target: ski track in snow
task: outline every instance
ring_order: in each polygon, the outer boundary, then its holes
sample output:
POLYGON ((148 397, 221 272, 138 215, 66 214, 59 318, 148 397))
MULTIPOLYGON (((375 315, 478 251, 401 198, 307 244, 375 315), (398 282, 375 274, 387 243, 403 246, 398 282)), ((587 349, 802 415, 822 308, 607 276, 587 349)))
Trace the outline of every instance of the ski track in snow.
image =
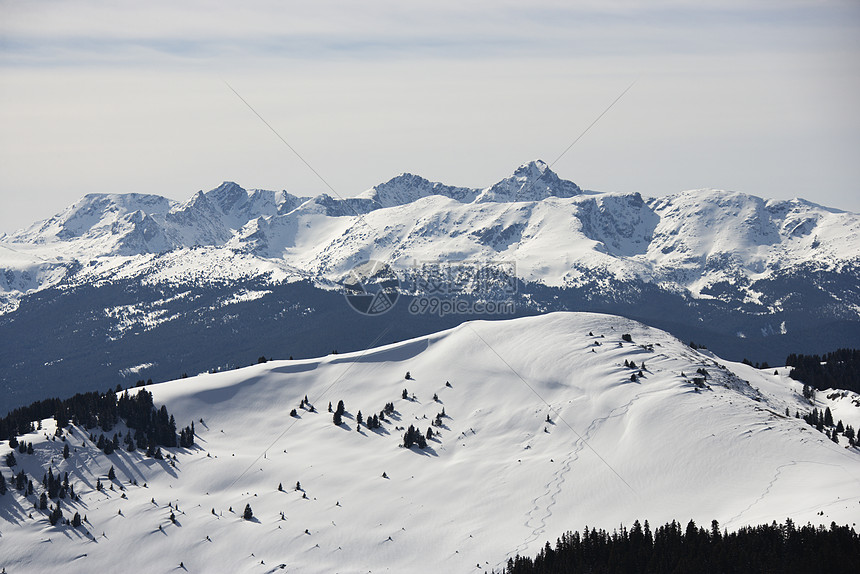
POLYGON ((839 468, 847 472, 845 468, 841 466, 822 462, 805 460, 793 460, 790 462, 777 466, 773 477, 760 495, 744 509, 734 516, 729 519, 723 526, 727 528, 731 524, 736 521, 750 510, 767 496, 781 475, 784 468, 795 466, 801 463, 810 464, 815 464, 839 468))
POLYGON ((545 532, 547 520, 552 516, 552 507, 556 505, 558 496, 562 491, 566 478, 574 462, 579 459, 579 454, 586 446, 587 441, 600 425, 610 419, 625 415, 633 404, 645 396, 665 391, 665 388, 640 392, 632 399, 623 405, 614 408, 606 415, 594 419, 584 433, 579 436, 576 441, 577 446, 567 456, 558 470, 554 472, 551 479, 545 486, 546 490, 531 501, 533 508, 526 514, 527 518, 523 525, 527 528, 532 528, 531 533, 525 538, 523 542, 505 556, 504 560, 497 564, 496 567, 504 566, 508 559, 524 551, 545 532), (536 515, 542 508, 544 512, 535 522, 536 515), (549 498, 546 504, 540 504, 538 501, 549 498))

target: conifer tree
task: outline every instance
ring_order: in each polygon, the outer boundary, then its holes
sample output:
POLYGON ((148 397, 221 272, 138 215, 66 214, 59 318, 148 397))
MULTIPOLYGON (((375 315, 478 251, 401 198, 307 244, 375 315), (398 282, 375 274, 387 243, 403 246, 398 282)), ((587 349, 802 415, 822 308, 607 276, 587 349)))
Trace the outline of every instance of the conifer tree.
POLYGON ((250 504, 246 504, 246 506, 243 513, 243 519, 246 520, 251 520, 253 517, 253 512, 251 508, 250 504))
POLYGON ((52 526, 56 525, 56 524, 62 520, 63 514, 62 516, 61 505, 59 501, 58 502, 54 509, 49 516, 49 521, 52 526))

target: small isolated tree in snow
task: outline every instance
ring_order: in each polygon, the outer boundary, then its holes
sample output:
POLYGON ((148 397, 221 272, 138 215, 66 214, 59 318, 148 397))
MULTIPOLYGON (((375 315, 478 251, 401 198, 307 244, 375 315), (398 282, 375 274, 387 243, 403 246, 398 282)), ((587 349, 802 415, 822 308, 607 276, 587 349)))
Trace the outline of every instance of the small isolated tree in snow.
POLYGON ((61 505, 58 500, 57 504, 49 516, 49 521, 52 526, 56 525, 56 524, 62 520, 63 515, 61 509, 61 505))
POLYGON ((246 504, 246 506, 243 513, 243 519, 246 520, 251 520, 253 517, 253 512, 251 508, 250 504, 246 504))

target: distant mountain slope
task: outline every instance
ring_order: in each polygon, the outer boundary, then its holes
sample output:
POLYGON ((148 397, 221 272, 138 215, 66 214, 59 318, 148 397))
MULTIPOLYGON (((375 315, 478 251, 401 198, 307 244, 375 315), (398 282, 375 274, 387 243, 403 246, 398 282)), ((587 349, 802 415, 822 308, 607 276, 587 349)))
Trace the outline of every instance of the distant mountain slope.
MULTIPOLYGON (((67 367, 75 357, 93 356, 110 343, 112 358, 98 361, 105 370, 87 375, 99 387, 113 384, 118 374, 146 363, 140 375, 165 379, 193 367, 163 358, 178 349, 159 347, 159 339, 191 345, 182 327, 207 318, 207 336, 219 342, 199 350, 193 370, 249 360, 238 352, 214 353, 239 331, 251 332, 266 310, 279 310, 261 319, 281 334, 281 353, 311 355, 331 350, 294 337, 295 327, 307 320, 326 332, 342 333, 351 320, 345 303, 334 313, 319 306, 358 263, 371 258, 389 263, 400 278, 403 294, 428 295, 420 276, 427 266, 453 263, 477 278, 503 262, 515 277, 514 314, 523 315, 555 310, 589 310, 624 314, 704 344, 730 357, 779 362, 790 352, 819 353, 846 346, 860 346, 860 216, 799 200, 775 201, 729 191, 701 190, 648 199, 637 193, 588 192, 554 174, 544 162, 534 161, 519 167, 512 176, 484 189, 453 187, 404 173, 353 198, 297 197, 284 192, 246 190, 231 182, 180 203, 154 195, 89 195, 48 220, 0 239, 0 335, 28 339, 46 331, 69 337, 61 353, 46 340, 41 348, 0 349, 0 387, 16 393, 22 388, 78 388, 70 381, 78 375, 67 367), (274 295, 300 280, 314 287, 297 307, 307 309, 301 317, 279 305, 274 295), (91 311, 87 316, 63 314, 63 301, 87 299, 91 311), (233 287, 238 298, 222 297, 226 304, 211 302, 212 290, 227 292, 233 287), (146 331, 155 335, 148 345, 132 339, 146 331), (56 311, 47 317, 41 308, 49 299, 56 311), (259 293, 255 299, 241 296, 242 289, 259 293)), ((401 337, 429 333, 426 316, 402 315, 398 327, 401 337)), ((474 281, 447 289, 458 297, 482 299, 481 285, 474 281)), ((354 336, 343 349, 365 348, 373 338, 354 336)), ((433 325, 447 327, 474 316, 466 315, 433 325)))
MULTIPOLYGON (((19 470, 37 478, 33 496, 12 490, 0 498, 1 565, 11 572, 42 572, 60 569, 81 572, 112 570, 120 561, 132 569, 249 572, 489 572, 515 553, 532 554, 570 528, 612 528, 647 518, 654 525, 675 519, 709 527, 713 518, 725 529, 789 518, 800 524, 853 524, 860 508, 860 455, 785 413, 812 409, 799 392, 801 384, 771 370, 764 372, 691 349, 668 334, 619 317, 591 314, 558 313, 509 321, 465 323, 452 330, 357 353, 294 361, 278 361, 146 387, 182 426, 194 419, 197 435, 194 449, 168 449, 168 460, 159 461, 121 450, 107 456, 97 450, 82 427, 65 438, 73 452, 63 460, 61 440, 51 440, 53 421, 19 440, 34 443, 33 455, 18 454, 19 470), (33 509, 43 469, 52 465, 55 473, 66 473, 82 500, 61 502, 67 519, 77 512, 88 517, 82 528, 49 526, 46 512, 33 509), (425 450, 401 448, 404 430, 411 425, 434 431, 425 450), (365 420, 391 402, 396 410, 374 431, 356 423, 360 410, 365 420), (326 405, 345 404, 344 425, 336 427, 326 405), (254 521, 240 518, 246 504, 252 508, 254 521), (306 396, 317 412, 299 406, 306 396), (111 465, 118 480, 106 479, 111 465)), ((843 401, 838 416, 858 428, 860 408, 843 401)), ((11 449, 3 441, 0 458, 11 449)))

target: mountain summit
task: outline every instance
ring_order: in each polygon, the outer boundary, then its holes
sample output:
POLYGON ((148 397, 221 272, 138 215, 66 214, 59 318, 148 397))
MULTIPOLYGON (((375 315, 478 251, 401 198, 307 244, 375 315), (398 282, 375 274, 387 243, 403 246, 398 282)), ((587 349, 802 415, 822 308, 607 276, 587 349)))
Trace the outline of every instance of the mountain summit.
POLYGON ((540 201, 549 197, 569 198, 581 194, 582 190, 573 182, 562 180, 542 160, 535 160, 518 167, 512 176, 499 182, 482 192, 477 198, 477 202, 487 202, 540 201))

